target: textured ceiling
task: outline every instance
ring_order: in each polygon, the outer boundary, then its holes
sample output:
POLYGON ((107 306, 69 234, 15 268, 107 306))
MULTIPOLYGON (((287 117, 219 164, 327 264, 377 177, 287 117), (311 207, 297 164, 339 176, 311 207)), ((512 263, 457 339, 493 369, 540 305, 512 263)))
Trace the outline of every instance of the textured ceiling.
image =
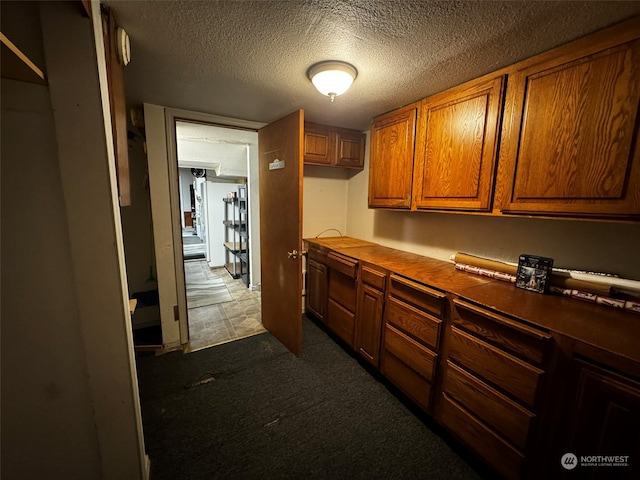
POLYGON ((577 2, 521 1, 304 0, 290 1, 110 1, 105 2, 115 10, 119 23, 130 34, 132 61, 125 69, 125 85, 128 103, 140 106, 143 102, 261 122, 270 122, 301 107, 307 120, 366 131, 372 117, 549 49, 640 13, 640 2, 590 1, 577 2), (316 91, 306 76, 307 69, 315 62, 332 59, 350 62, 358 69, 359 75, 350 90, 332 103, 316 91))
POLYGON ((217 165, 218 175, 242 177, 247 177, 247 147, 252 145, 256 148, 258 140, 258 134, 254 131, 224 128, 196 123, 176 121, 176 136, 178 165, 182 167, 200 167, 213 169, 217 165))

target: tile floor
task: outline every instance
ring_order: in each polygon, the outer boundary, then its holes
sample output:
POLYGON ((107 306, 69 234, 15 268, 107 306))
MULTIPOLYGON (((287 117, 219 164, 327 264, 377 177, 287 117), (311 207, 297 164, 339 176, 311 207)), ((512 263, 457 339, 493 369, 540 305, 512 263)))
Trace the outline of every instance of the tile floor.
MULTIPOLYGON (((245 286, 240 279, 233 279, 224 267, 209 269, 212 276, 222 278, 233 300, 225 302, 188 309, 188 317, 190 340, 187 352, 190 352, 253 335, 266 332, 261 322, 261 300, 259 291, 252 291, 245 286)), ((191 260, 188 262, 203 262, 202 268, 207 268, 205 260, 191 260)), ((190 281, 187 277, 187 286, 190 281)))

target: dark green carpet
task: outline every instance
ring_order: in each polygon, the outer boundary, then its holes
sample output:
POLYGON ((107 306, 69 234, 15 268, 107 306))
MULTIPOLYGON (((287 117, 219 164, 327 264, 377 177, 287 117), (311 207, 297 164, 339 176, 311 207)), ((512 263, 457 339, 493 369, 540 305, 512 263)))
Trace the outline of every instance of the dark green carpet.
POLYGON ((424 422, 311 321, 303 317, 304 354, 300 359, 289 353, 271 334, 267 333, 185 355, 177 351, 163 356, 141 355, 137 358, 146 450, 151 459, 151 479, 268 479, 279 478, 302 479, 379 479, 407 478, 452 479, 480 478, 480 473, 459 456, 440 436, 432 432, 430 422, 424 422))

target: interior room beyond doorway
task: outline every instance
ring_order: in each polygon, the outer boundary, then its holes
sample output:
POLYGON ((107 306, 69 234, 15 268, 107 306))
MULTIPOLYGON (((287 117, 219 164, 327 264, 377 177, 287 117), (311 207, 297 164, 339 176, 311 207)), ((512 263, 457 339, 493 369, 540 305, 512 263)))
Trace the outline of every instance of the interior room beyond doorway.
MULTIPOLYGON (((229 210, 229 198, 236 198, 239 187, 244 196, 244 212, 249 212, 249 195, 257 199, 252 193, 254 183, 251 173, 251 158, 257 154, 257 132, 231 129, 198 123, 176 121, 176 148, 179 177, 178 187, 181 230, 187 306, 188 351, 193 351, 263 332, 260 307, 259 278, 250 275, 252 261, 249 229, 251 217, 246 216, 242 224, 237 225, 227 219, 229 210), (237 258, 242 258, 244 277, 235 274, 236 268, 230 267, 237 258), (228 245, 238 245, 237 251, 228 245)), ((253 225, 252 233, 259 232, 259 225, 253 225)))

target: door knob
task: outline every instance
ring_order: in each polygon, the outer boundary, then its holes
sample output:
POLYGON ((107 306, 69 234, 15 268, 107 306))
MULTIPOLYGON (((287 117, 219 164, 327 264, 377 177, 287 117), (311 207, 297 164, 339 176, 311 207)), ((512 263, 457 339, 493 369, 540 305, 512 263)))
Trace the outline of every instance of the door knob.
POLYGON ((299 252, 295 249, 289 252, 288 253, 288 258, 292 259, 296 259, 301 256, 303 256, 307 254, 307 251, 303 250, 299 252))

